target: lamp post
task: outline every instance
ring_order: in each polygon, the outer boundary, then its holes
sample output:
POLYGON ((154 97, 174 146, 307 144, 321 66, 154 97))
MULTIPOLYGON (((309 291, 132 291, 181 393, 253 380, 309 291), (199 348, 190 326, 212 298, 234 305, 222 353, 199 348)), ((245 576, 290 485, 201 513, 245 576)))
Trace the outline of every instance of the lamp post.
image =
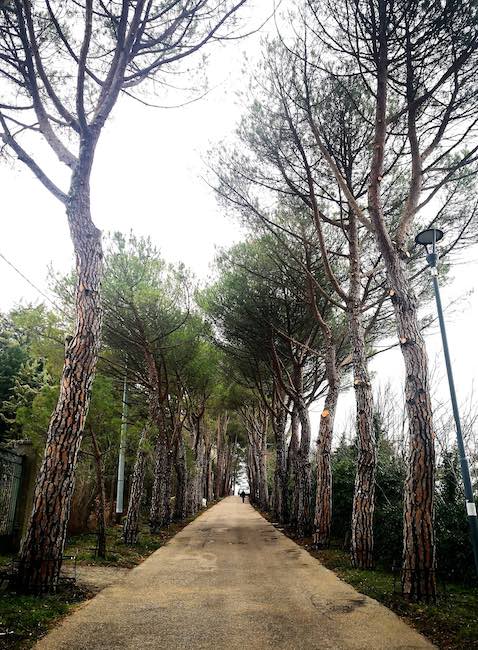
POLYGON ((432 228, 419 232, 415 238, 416 243, 424 246, 427 253, 426 259, 431 271, 433 285, 438 315, 448 380, 457 437, 457 442, 465 495, 467 513, 476 571, 478 576, 478 521, 469 466, 465 450, 457 400, 451 363, 438 281, 437 263, 439 257, 436 248, 437 242, 441 240, 444 234, 441 230, 432 228))
POLYGON ((122 406, 122 415, 121 430, 119 454, 118 461, 117 484, 116 507, 116 520, 119 524, 124 510, 124 484, 125 480, 124 476, 127 432, 128 408, 128 390, 126 368, 124 380, 122 406))

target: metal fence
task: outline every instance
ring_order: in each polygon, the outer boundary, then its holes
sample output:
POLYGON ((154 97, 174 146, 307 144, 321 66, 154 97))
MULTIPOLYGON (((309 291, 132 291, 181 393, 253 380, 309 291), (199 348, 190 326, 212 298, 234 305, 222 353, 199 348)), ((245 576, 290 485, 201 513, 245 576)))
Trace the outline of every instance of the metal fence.
POLYGON ((0 447, 0 537, 6 537, 13 536, 15 529, 15 518, 22 477, 22 457, 14 452, 0 447))

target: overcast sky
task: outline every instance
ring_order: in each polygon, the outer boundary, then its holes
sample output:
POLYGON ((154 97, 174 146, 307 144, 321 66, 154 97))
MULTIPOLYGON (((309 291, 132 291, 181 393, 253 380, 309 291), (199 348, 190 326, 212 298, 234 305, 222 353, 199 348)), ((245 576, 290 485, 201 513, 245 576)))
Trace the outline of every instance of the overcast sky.
MULTIPOLYGON (((147 108, 128 99, 121 99, 102 134, 95 162, 92 185, 92 207, 95 223, 104 231, 133 229, 137 234, 149 235, 169 261, 182 261, 201 278, 206 278, 217 246, 229 245, 240 238, 239 226, 221 214, 213 193, 200 177, 205 174, 204 161, 211 146, 231 134, 241 114, 237 93, 248 81, 243 70, 245 53, 252 62, 259 51, 260 35, 214 47, 210 53, 208 74, 212 91, 204 99, 183 108, 163 110, 147 108)), ((1 162, 0 166, 1 212, 0 251, 42 290, 47 292, 47 269, 50 264, 57 270, 66 271, 72 267, 73 253, 63 208, 39 183, 26 168, 1 162)), ((478 345, 476 332, 478 320, 478 297, 474 294, 467 297, 449 318, 449 335, 459 397, 462 402, 471 394, 473 381, 477 378, 478 345)), ((19 303, 38 302, 43 298, 0 258, 0 309, 4 311, 19 303)), ((477 253, 471 252, 466 265, 457 265, 451 270, 455 280, 444 290, 444 304, 473 291, 478 273, 477 253)), ((399 393, 403 369, 400 351, 394 350, 378 356, 371 363, 376 375, 376 384, 390 381, 399 393)), ((431 363, 436 366, 434 392, 440 400, 448 398, 439 337, 436 333, 427 335, 431 363)), ((272 7, 272 0, 258 1, 250 26, 259 25, 272 7)), ((342 397, 337 429, 344 427, 352 405, 351 396, 342 397)), ((316 431, 320 404, 313 408, 313 424, 316 431)))

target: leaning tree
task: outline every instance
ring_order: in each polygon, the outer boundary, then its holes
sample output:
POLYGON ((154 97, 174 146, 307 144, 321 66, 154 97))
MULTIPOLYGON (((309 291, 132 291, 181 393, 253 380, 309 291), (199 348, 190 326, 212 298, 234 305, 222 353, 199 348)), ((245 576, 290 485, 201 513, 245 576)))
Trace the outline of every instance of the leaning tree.
POLYGON ((17 581, 20 588, 40 592, 55 588, 58 581, 74 482, 76 461, 84 427, 100 344, 101 316, 100 286, 102 271, 101 233, 91 218, 90 181, 95 153, 104 125, 121 93, 133 96, 136 87, 152 77, 159 82, 182 60, 194 54, 210 41, 220 38, 245 0, 188 0, 179 3, 175 0, 111 0, 96 3, 92 0, 69 3, 59 0, 11 1, 0 4, 0 72, 2 83, 0 106, 0 128, 5 150, 26 165, 49 192, 64 205, 76 258, 77 274, 75 330, 66 345, 59 400, 50 421, 44 458, 38 477, 30 525, 22 544, 17 581))
MULTIPOLYGON (((419 220, 431 223, 448 219, 461 223, 464 231, 474 218, 476 203, 463 204, 461 189, 475 174, 478 148, 476 111, 478 107, 475 80, 478 69, 478 25, 475 8, 469 3, 459 0, 453 3, 423 3, 412 0, 348 0, 319 2, 308 0, 306 13, 301 16, 302 47, 295 53, 302 73, 303 87, 302 107, 314 136, 316 148, 327 164, 357 220, 373 233, 385 267, 405 369, 405 391, 410 443, 410 457, 404 504, 404 558, 402 576, 403 594, 414 599, 433 599, 435 595, 434 483, 435 469, 434 431, 427 356, 418 316, 418 306, 407 265, 412 255, 410 237, 419 220), (326 139, 326 127, 321 117, 320 100, 311 90, 308 78, 318 76, 323 80, 332 77, 339 85, 344 78, 353 79, 360 85, 363 98, 372 105, 371 153, 367 170, 367 195, 361 200, 331 155, 326 139), (395 200, 390 205, 386 199, 396 191, 395 200), (459 212, 453 216, 452 204, 459 212)), ((357 104, 354 118, 360 122, 367 118, 357 104)))

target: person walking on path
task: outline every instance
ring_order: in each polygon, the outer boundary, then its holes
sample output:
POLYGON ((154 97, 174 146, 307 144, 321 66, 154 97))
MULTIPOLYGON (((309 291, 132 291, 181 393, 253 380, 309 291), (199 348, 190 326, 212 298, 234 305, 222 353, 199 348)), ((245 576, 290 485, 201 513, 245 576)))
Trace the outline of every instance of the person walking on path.
POLYGON ((242 490, 239 496, 241 497, 243 504, 245 501, 245 499, 246 495, 244 491, 245 490, 242 490))

